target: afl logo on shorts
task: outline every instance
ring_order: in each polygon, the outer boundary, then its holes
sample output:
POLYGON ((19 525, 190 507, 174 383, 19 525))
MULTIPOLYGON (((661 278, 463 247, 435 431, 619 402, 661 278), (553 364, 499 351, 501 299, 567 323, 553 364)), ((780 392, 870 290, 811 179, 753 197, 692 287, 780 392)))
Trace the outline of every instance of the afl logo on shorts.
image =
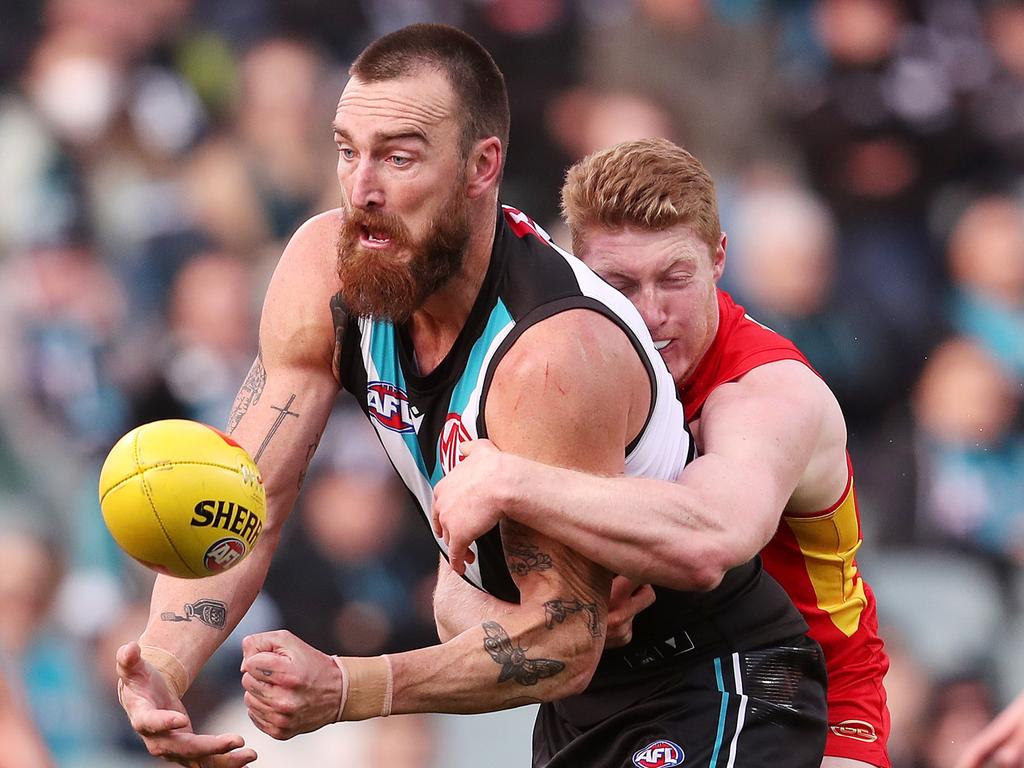
POLYGON ((368 411, 379 424, 392 431, 400 433, 414 433, 415 429, 406 392, 391 383, 379 381, 374 381, 367 384, 367 403, 368 411))
POLYGON ((660 740, 651 743, 633 755, 633 764, 639 768, 664 768, 681 765, 685 756, 682 749, 676 743, 666 740, 660 740))
POLYGON ((852 719, 848 719, 836 724, 830 724, 830 730, 834 735, 849 738, 867 743, 872 743, 878 740, 877 734, 873 725, 863 721, 852 719))
POLYGON ((462 459, 460 448, 461 444, 472 439, 472 437, 462 422, 460 414, 449 412, 444 423, 439 441, 438 452, 444 474, 448 474, 462 459))

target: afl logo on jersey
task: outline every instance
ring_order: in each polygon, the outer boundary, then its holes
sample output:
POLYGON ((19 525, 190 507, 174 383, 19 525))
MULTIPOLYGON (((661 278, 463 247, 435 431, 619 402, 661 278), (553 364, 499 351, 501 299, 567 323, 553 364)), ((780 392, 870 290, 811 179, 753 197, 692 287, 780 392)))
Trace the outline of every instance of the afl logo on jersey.
POLYGON ((681 748, 673 742, 666 740, 660 740, 651 743, 634 754, 632 763, 639 768, 666 768, 681 765, 684 759, 684 754, 681 748))
POLYGON ((391 383, 379 381, 369 382, 367 389, 367 405, 368 411, 379 424, 392 431, 400 433, 414 433, 415 429, 406 392, 391 383))
POLYGON ((461 444, 472 439, 472 437, 462 422, 460 414, 454 413, 449 413, 445 420, 439 440, 438 453, 444 474, 448 474, 462 459, 460 448, 461 444))

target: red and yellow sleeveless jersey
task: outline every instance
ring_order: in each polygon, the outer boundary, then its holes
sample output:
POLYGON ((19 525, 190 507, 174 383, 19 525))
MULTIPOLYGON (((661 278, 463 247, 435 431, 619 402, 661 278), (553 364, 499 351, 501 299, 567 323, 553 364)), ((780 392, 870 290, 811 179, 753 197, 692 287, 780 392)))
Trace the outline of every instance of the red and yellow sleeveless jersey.
MULTIPOLYGON (((860 760, 882 768, 890 767, 885 748, 890 726, 883 681, 889 662, 878 633, 875 600, 869 586, 861 579, 855 557, 862 541, 852 465, 847 457, 848 481, 844 493, 831 507, 811 516, 782 516, 778 530, 761 554, 765 569, 781 584, 806 619, 811 635, 823 648, 828 672, 829 731, 825 755, 860 760)), ((749 318, 725 291, 718 291, 719 327, 714 341, 680 394, 688 421, 697 418, 707 398, 719 385, 733 381, 760 365, 783 360, 795 360, 813 368, 792 342, 749 318)))

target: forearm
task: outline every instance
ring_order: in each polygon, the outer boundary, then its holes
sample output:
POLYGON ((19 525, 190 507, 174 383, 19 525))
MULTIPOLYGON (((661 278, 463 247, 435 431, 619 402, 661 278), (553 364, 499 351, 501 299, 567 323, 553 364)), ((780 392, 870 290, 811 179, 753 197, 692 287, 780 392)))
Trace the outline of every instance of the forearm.
POLYGON ((434 592, 434 613, 436 628, 441 642, 447 642, 473 627, 478 627, 488 619, 501 623, 512 613, 518 609, 518 605, 503 601, 469 584, 458 574, 453 571, 447 561, 441 556, 438 571, 437 585, 434 592))
MULTIPOLYGON (((208 659, 230 634, 252 604, 264 582, 278 537, 278 532, 265 530, 252 552, 242 563, 219 575, 202 579, 180 579, 161 575, 157 577, 152 594, 149 620, 145 631, 139 640, 145 656, 148 646, 159 648, 175 657, 181 663, 186 678, 185 685, 190 684, 208 659)), ((175 680, 176 687, 180 687, 181 681, 175 680)))
POLYGON ((430 712, 475 713, 499 710, 536 702, 560 699, 583 690, 592 676, 604 644, 604 616, 598 617, 595 605, 588 611, 582 606, 571 616, 562 611, 560 620, 552 618, 551 604, 564 603, 572 611, 580 602, 554 600, 545 605, 518 606, 515 611, 488 619, 440 645, 391 656, 394 680, 392 713, 430 712))
POLYGON ((600 476, 552 466, 509 455, 509 470, 496 486, 505 516, 571 547, 590 560, 640 583, 648 583, 684 590, 707 590, 717 585, 725 571, 753 557, 771 536, 772 525, 742 525, 743 516, 751 511, 753 504, 741 504, 745 509, 725 510, 721 499, 695 490, 684 483, 618 476, 600 476), (735 524, 726 526, 727 518, 735 524))

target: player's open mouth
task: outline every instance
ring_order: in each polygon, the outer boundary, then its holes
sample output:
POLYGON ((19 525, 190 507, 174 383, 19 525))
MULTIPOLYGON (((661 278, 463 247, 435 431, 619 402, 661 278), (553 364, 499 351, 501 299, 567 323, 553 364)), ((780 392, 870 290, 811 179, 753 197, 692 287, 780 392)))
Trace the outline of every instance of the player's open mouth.
POLYGON ((656 350, 660 351, 667 347, 668 345, 672 343, 673 339, 668 339, 666 340, 655 340, 654 343, 656 350))
POLYGON ((391 243, 391 238, 381 233, 375 233, 363 226, 360 238, 361 244, 369 248, 387 248, 391 243))

